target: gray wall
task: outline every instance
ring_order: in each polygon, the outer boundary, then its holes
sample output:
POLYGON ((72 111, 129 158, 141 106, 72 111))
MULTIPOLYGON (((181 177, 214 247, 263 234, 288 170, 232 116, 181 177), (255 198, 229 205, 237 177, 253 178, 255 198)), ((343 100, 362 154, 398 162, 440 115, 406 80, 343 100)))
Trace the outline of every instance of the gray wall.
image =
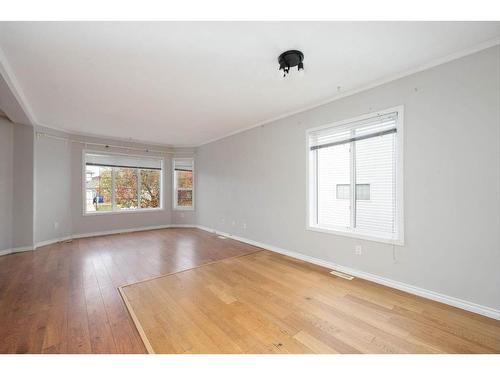
MULTIPOLYGON (((36 243, 64 238, 74 235, 148 227, 168 225, 172 223, 172 200, 171 157, 168 153, 164 158, 163 195, 163 210, 152 212, 132 212, 104 215, 83 215, 82 180, 82 158, 84 149, 101 150, 112 152, 135 154, 146 154, 142 152, 127 151, 112 146, 127 146, 139 148, 149 148, 166 152, 174 152, 168 148, 127 142, 111 141, 107 139, 71 135, 50 129, 39 127, 37 131, 58 137, 67 138, 64 140, 41 136, 35 140, 35 173, 36 177, 35 239, 36 243), (101 146, 85 145, 79 142, 98 143, 107 143, 111 145, 108 149, 101 146)), ((190 219, 189 223, 193 223, 194 219, 190 219)))
POLYGON ((13 142, 14 124, 2 117, 0 117, 0 251, 5 250, 9 250, 13 247, 12 234, 12 230, 13 208, 12 204, 13 200, 13 142))
POLYGON ((0 251, 21 248, 30 248, 33 243, 33 128, 30 126, 15 124, 0 116, 0 251))
POLYGON ((67 140, 61 140, 37 136, 35 140, 35 226, 34 234, 36 244, 48 240, 65 238, 71 234, 71 179, 71 162, 71 143, 67 140))
POLYGON ((13 197, 13 247, 17 248, 21 247, 28 248, 33 245, 33 203, 34 193, 33 152, 34 134, 33 127, 25 125, 15 124, 13 139, 14 143, 13 152, 13 163, 14 167, 13 182, 14 186, 13 197))
POLYGON ((197 216, 198 224, 402 282, 497 309, 500 309, 500 273, 498 269, 500 262, 500 181, 499 82, 500 50, 498 46, 331 103, 200 147, 197 154, 197 216), (310 128, 403 104, 405 108, 405 175, 405 246, 400 247, 306 230, 306 170, 305 131, 310 128), (363 255, 357 257, 353 251, 356 244, 363 245, 363 255))

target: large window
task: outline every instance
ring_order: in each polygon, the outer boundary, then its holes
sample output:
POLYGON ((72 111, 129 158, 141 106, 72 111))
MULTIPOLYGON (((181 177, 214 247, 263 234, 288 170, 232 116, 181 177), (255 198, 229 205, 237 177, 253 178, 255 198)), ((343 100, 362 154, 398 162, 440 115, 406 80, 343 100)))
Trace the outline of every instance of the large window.
POLYGON ((85 152, 84 212, 88 214, 112 212, 127 212, 148 209, 161 209, 162 182, 162 159, 158 158, 111 154, 100 154, 92 152, 85 152))
POLYGON ((194 159, 173 159, 173 205, 175 210, 190 210, 194 209, 194 159))
POLYGON ((308 228, 374 240, 396 243, 403 243, 402 192, 402 108, 374 114, 311 130, 307 132, 309 162, 308 193, 309 204, 308 211, 308 228))

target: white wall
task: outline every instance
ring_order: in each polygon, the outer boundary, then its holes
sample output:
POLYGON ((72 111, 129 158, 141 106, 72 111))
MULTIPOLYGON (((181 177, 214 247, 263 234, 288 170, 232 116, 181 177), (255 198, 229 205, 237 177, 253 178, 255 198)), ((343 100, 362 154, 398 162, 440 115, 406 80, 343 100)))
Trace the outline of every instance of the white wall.
POLYGON ((13 202, 13 128, 14 124, 0 116, 0 252, 4 250, 10 251, 13 245, 12 236, 13 202))
POLYGON ((197 220, 200 225, 279 247, 496 309, 500 309, 500 237, 500 149, 499 82, 500 50, 498 46, 322 106, 200 147, 197 154, 197 220), (390 245, 306 230, 306 169, 305 130, 310 128, 392 107, 404 104, 405 114, 405 246, 394 248, 390 245), (355 244, 363 245, 363 256, 354 255, 355 244))

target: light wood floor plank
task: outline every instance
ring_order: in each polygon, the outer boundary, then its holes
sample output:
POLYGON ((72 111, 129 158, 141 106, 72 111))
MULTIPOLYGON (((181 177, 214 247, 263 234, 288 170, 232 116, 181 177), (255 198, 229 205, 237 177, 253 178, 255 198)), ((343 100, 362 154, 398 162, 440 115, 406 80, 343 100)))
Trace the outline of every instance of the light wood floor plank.
POLYGON ((330 275, 327 269, 266 251, 261 251, 247 255, 226 259, 186 271, 123 287, 123 294, 155 353, 378 353, 500 353, 500 322, 478 316, 452 308, 360 279, 349 281, 330 275), (450 320, 445 319, 448 311, 452 312, 450 320))

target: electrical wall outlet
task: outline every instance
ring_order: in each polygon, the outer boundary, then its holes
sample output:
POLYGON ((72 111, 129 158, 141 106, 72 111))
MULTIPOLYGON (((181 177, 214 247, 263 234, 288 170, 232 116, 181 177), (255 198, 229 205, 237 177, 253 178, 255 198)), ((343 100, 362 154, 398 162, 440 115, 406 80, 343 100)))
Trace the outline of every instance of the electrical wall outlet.
POLYGON ((232 220, 232 226, 236 226, 236 220, 232 220))
POLYGON ((247 224, 245 223, 244 224, 243 222, 242 227, 244 230, 247 228, 247 224))
POLYGON ((356 245, 355 248, 355 254, 358 255, 362 255, 362 246, 360 245, 356 245))
POLYGON ((55 222, 54 223, 54 229, 56 229, 56 231, 59 227, 59 223, 57 221, 55 222))

